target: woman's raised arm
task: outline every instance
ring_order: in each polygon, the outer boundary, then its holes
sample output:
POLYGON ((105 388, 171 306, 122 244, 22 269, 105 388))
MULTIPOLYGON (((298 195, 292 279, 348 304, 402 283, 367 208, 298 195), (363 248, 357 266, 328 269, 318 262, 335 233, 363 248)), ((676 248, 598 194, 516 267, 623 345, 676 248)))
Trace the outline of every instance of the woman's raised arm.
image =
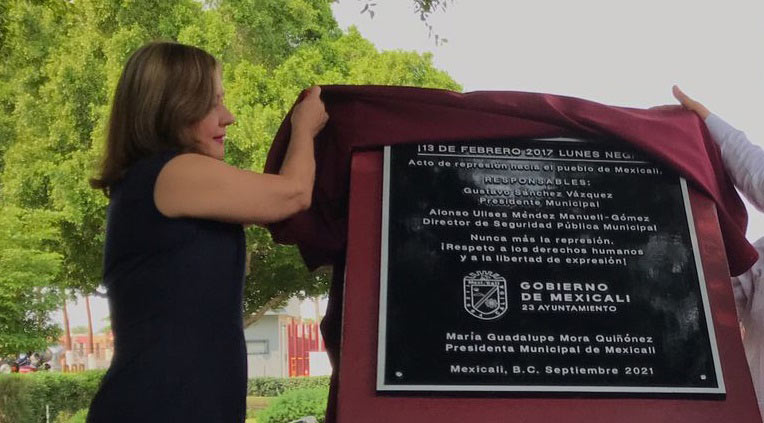
POLYGON ((302 101, 295 106, 291 119, 292 131, 289 146, 279 174, 264 174, 238 169, 214 158, 199 154, 181 154, 168 162, 158 176, 154 191, 155 204, 161 213, 169 217, 192 217, 246 224, 266 224, 282 220, 310 207, 315 173, 314 148, 314 138, 329 118, 320 99, 320 87, 312 87, 302 101))

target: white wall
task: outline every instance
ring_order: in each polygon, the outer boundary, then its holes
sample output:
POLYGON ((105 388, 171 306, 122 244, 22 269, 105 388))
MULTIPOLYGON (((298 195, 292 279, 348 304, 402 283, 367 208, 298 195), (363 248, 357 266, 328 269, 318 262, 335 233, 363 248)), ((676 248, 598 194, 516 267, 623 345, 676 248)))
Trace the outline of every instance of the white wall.
MULTIPOLYGON (((279 315, 265 315, 255 323, 244 329, 245 342, 247 343, 247 360, 248 378, 268 376, 271 377, 288 377, 288 368, 286 367, 287 355, 286 347, 280 339, 279 333, 282 329, 279 323, 279 315)), ((280 338, 285 340, 285 335, 280 338)))

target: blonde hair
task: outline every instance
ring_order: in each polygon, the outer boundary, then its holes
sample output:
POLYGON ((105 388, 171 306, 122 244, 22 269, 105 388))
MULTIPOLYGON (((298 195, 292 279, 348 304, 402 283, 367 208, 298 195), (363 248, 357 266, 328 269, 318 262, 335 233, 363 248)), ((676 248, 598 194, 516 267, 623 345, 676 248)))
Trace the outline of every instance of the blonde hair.
POLYGON ((120 180, 131 165, 138 160, 159 152, 171 150, 182 151, 191 149, 194 145, 188 130, 192 124, 200 121, 215 105, 215 73, 219 65, 213 56, 199 48, 172 42, 152 42, 135 51, 128 60, 117 84, 111 109, 105 151, 98 176, 90 180, 91 188, 102 189, 108 197, 111 185, 120 180))

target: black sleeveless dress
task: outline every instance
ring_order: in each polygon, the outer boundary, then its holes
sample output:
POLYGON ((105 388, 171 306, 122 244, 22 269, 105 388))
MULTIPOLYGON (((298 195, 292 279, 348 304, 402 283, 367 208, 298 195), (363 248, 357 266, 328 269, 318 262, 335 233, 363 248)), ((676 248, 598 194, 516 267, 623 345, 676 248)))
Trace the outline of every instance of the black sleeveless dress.
POLYGON ((141 160, 133 165, 122 180, 112 187, 108 211, 104 258, 104 283, 107 287, 115 342, 115 352, 112 362, 90 407, 88 423, 209 422, 239 423, 245 420, 246 380, 246 355, 242 323, 242 305, 245 247, 242 225, 200 219, 164 217, 156 208, 153 197, 154 185, 160 170, 177 153, 166 152, 141 160))

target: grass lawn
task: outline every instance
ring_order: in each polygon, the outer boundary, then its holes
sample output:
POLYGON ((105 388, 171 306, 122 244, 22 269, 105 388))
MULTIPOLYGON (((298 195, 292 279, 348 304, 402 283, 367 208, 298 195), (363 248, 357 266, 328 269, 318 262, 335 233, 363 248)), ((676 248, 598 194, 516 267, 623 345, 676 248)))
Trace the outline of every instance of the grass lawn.
POLYGON ((274 397, 266 397, 252 396, 248 396, 246 400, 246 406, 247 410, 252 410, 257 411, 266 407, 267 407, 270 402, 274 397))
POLYGON ((248 396, 246 400, 247 416, 245 423, 257 423, 257 421, 254 417, 256 412, 268 406, 269 402, 275 397, 270 397, 248 396))

